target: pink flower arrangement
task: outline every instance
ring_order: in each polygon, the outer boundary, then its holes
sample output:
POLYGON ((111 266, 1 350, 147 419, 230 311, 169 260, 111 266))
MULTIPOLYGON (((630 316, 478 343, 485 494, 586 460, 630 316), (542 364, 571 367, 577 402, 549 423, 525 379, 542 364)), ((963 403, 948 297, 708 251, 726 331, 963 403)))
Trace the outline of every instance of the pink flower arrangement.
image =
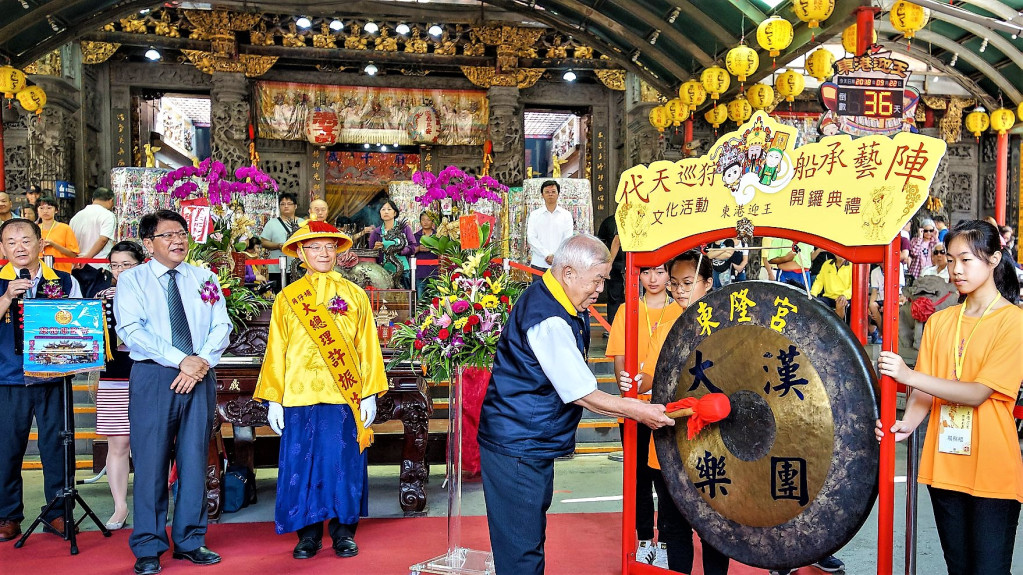
POLYGON ((219 284, 212 279, 208 279, 201 285, 199 292, 201 299, 206 303, 212 305, 219 301, 221 298, 221 293, 219 284))
POLYGON ((63 292, 58 280, 50 280, 42 284, 42 294, 47 299, 59 299, 63 297, 63 292))
POLYGON ((197 166, 185 166, 172 171, 162 177, 155 187, 156 191, 163 193, 170 193, 174 198, 183 199, 202 196, 203 182, 210 204, 229 204, 235 197, 267 191, 278 192, 278 184, 274 179, 254 166, 239 167, 234 173, 234 182, 230 179, 227 169, 222 162, 206 159, 197 166))
POLYGON ((415 198, 422 206, 426 207, 438 201, 449 199, 458 204, 471 205, 483 200, 488 200, 497 203, 502 203, 501 192, 507 192, 508 188, 489 176, 474 177, 454 166, 449 166, 436 175, 428 172, 417 172, 413 177, 414 182, 426 188, 426 193, 415 198))
POLYGON ((331 299, 328 305, 328 311, 336 315, 345 315, 349 308, 347 302, 339 296, 335 296, 335 297, 331 299))

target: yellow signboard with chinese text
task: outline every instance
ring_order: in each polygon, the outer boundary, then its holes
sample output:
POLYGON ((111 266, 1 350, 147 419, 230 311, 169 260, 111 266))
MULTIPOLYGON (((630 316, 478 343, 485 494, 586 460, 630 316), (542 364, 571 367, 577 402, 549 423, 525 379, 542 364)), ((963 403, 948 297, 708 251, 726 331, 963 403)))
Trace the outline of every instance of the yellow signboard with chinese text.
POLYGON ((706 156, 634 166, 621 175, 616 193, 618 230, 625 251, 652 251, 684 237, 735 226, 746 221, 757 227, 774 227, 814 234, 847 246, 885 245, 891 242, 927 199, 929 187, 946 148, 945 141, 905 131, 892 137, 870 136, 854 139, 846 135, 825 137, 819 142, 792 148, 796 135, 795 128, 777 122, 760 110, 748 122, 717 140, 706 156))

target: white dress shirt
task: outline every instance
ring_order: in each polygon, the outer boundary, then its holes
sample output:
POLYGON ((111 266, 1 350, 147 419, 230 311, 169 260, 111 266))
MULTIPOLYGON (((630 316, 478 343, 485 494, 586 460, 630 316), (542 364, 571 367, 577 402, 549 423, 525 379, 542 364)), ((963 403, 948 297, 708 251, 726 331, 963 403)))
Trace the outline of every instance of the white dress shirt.
POLYGON ((551 317, 527 330, 526 335, 528 342, 544 373, 552 383, 563 402, 568 404, 588 395, 598 389, 596 379, 575 343, 576 337, 568 323, 562 317, 551 317))
POLYGON ((531 253, 531 266, 546 269, 551 266, 546 261, 547 256, 552 255, 562 242, 572 235, 574 226, 572 214, 562 207, 557 205, 553 212, 548 210, 545 205, 531 212, 527 220, 527 238, 531 253))
MULTIPOLYGON (((117 323, 116 331, 129 350, 132 360, 150 360, 167 367, 177 368, 187 355, 172 345, 172 334, 167 297, 170 276, 166 272, 170 269, 153 259, 146 263, 122 272, 118 278, 117 295, 114 299, 114 310, 117 323)), ((223 295, 214 303, 207 303, 200 297, 200 288, 208 279, 217 282, 216 276, 210 271, 182 262, 175 269, 179 271, 177 283, 182 303, 188 319, 195 354, 208 362, 211 367, 216 366, 229 341, 232 325, 228 316, 223 295)))

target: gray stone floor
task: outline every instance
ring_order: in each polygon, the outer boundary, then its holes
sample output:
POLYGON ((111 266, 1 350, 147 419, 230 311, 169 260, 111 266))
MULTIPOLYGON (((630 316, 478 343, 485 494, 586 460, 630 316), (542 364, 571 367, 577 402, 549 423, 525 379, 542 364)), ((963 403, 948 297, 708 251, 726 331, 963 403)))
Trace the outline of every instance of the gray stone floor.
MULTIPOLYGON (((622 465, 603 456, 589 455, 558 462, 556 466, 555 493, 551 513, 585 513, 621 511, 622 465)), ((918 573, 932 575, 946 572, 934 526, 926 489, 921 489, 919 505, 919 540, 917 557, 918 573)), ((402 517, 397 497, 398 478, 396 466, 372 466, 370 470, 370 516, 376 518, 402 517)), ((875 573, 877 518, 876 509, 857 536, 837 555, 847 564, 847 575, 871 575, 875 573)), ((276 470, 262 469, 257 471, 258 504, 223 517, 223 523, 236 523, 272 521, 276 476, 276 470)), ((903 573, 905 514, 905 479, 897 479, 895 525, 896 536, 895 573, 903 573)), ((104 521, 112 512, 112 504, 105 478, 94 484, 79 486, 83 497, 104 521)), ((442 487, 444 476, 443 466, 433 466, 428 487, 429 516, 444 516, 446 512, 446 492, 442 487)), ((477 483, 463 486, 463 513, 467 515, 481 515, 485 513, 481 485, 477 483)), ((26 510, 39 509, 43 503, 41 489, 41 472, 27 470, 24 474, 26 481, 26 510)), ((1023 529, 1017 533, 1013 573, 1023 573, 1023 529)), ((906 447, 900 443, 897 450, 897 476, 904 477, 906 447)), ((87 474, 79 472, 79 480, 84 479, 87 474)))

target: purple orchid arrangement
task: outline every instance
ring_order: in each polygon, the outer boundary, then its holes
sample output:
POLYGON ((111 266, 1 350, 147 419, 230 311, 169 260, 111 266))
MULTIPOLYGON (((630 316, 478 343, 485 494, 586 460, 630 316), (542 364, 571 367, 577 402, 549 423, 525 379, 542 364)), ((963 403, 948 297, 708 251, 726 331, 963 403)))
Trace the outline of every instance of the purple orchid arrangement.
POLYGON ((234 173, 234 180, 230 179, 228 171, 223 163, 208 158, 197 166, 185 166, 169 172, 160 179, 154 189, 161 193, 169 193, 178 200, 201 196, 204 188, 211 204, 228 204, 236 198, 250 194, 269 191, 278 192, 278 184, 274 179, 254 166, 239 167, 234 173))
POLYGON ((42 284, 42 294, 47 299, 58 299, 63 297, 63 292, 60 285, 59 280, 49 280, 42 284))
POLYGON ((211 279, 207 279, 201 286, 199 292, 201 299, 206 303, 212 305, 221 299, 221 292, 218 283, 211 279))
POLYGON ((339 296, 335 296, 328 302, 328 311, 336 315, 345 315, 349 308, 348 303, 339 296))
POLYGON ((417 172, 413 177, 413 182, 422 186, 427 190, 424 194, 415 198, 424 207, 445 199, 450 199, 457 204, 471 205, 483 200, 488 200, 497 203, 502 203, 501 193, 507 192, 508 188, 489 176, 474 177, 454 166, 449 166, 436 175, 428 172, 417 172))

